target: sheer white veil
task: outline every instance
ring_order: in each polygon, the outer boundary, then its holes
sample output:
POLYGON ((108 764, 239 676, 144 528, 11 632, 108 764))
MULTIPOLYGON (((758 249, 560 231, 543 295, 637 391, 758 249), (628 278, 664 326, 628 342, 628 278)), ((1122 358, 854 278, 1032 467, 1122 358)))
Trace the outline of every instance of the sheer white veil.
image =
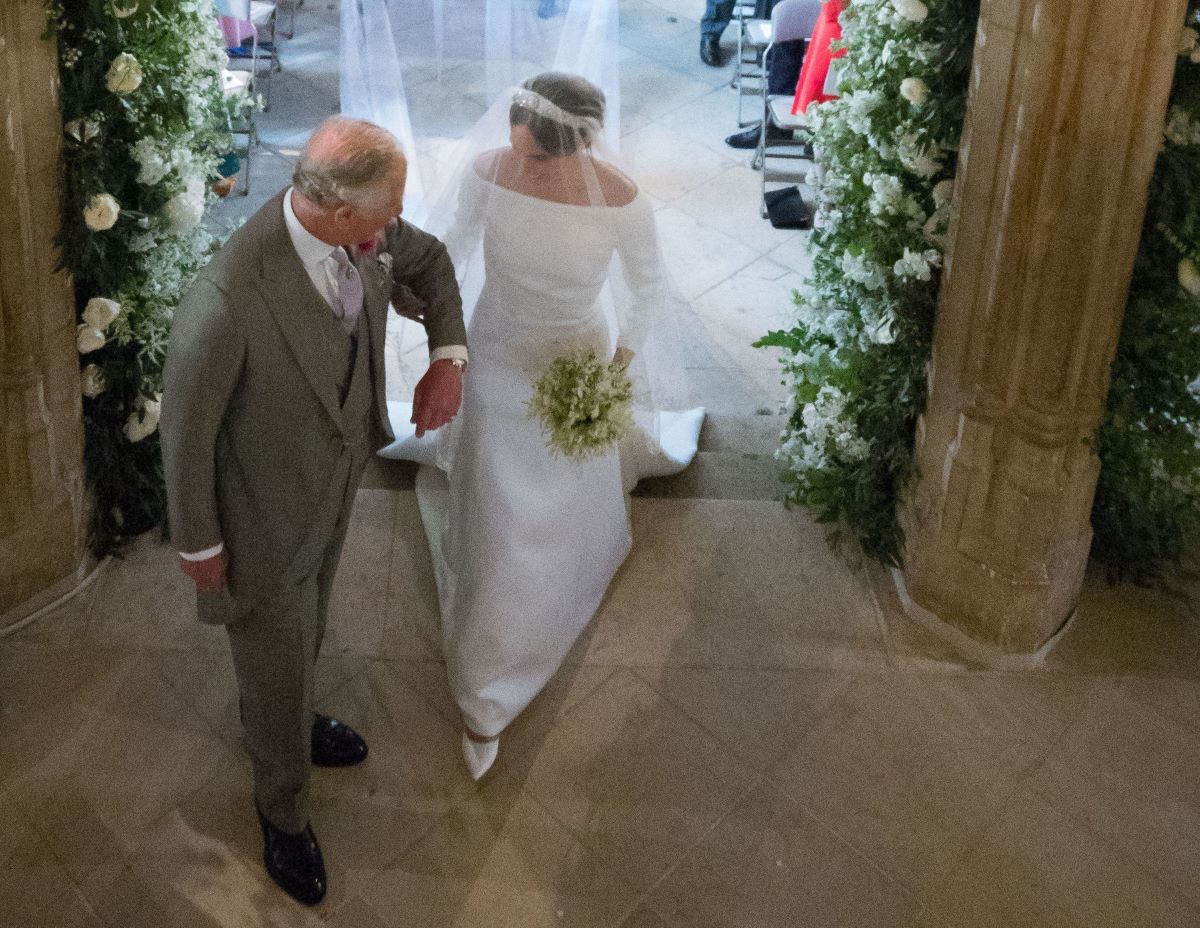
POLYGON ((419 224, 425 213, 425 195, 455 142, 505 90, 536 73, 551 70, 582 75, 603 90, 607 101, 609 146, 616 149, 620 132, 618 0, 341 0, 340 92, 342 113, 384 125, 399 138, 411 160, 406 202, 409 217, 419 224))
MULTIPOLYGON (((634 352, 629 372, 634 385, 639 433, 637 447, 622 449, 628 485, 638 476, 672 472, 687 462, 663 457, 664 438, 685 419, 691 450, 678 456, 690 459, 701 417, 680 351, 684 326, 699 333, 703 325, 672 283, 662 256, 652 208, 614 151, 620 134, 617 0, 345 0, 343 7, 343 109, 391 128, 412 155, 405 218, 441 239, 450 251, 463 293, 472 355, 521 341, 521 333, 478 326, 471 317, 488 273, 502 273, 510 254, 488 256, 487 226, 512 216, 515 197, 549 201, 547 209, 572 216, 569 236, 584 245, 598 239, 616 244, 602 280, 594 281, 606 324, 605 331, 584 331, 571 319, 563 320, 561 340, 541 319, 536 344, 549 354, 527 360, 531 379, 548 356, 584 348, 611 355, 618 346, 634 352), (455 109, 460 120, 474 106, 474 119, 455 136, 447 111, 455 109)), ((454 429, 435 437, 436 459, 424 458, 445 467, 454 429)), ((548 231, 534 226, 521 239, 538 249, 548 231)), ((536 300, 555 290, 553 274, 540 282, 536 300)), ((414 457, 411 442, 395 456, 414 457)), ((563 248, 566 243, 545 241, 544 248, 563 248)), ((537 209, 517 213, 537 216, 537 209)))

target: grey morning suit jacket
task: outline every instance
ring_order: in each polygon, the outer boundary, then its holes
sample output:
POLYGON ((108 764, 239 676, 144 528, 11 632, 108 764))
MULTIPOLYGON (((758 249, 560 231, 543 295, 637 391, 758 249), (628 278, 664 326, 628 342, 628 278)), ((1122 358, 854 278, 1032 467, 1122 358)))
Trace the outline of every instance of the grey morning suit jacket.
POLYGON ((358 351, 369 351, 373 397, 366 423, 343 421, 340 391, 346 386, 346 353, 330 352, 330 325, 338 325, 329 306, 313 286, 293 246, 285 224, 281 192, 238 229, 199 276, 175 313, 164 375, 161 432, 171 540, 180 551, 199 551, 223 541, 230 556, 229 595, 199 600, 202 620, 232 622, 264 595, 313 574, 319 567, 334 529, 349 506, 365 461, 390 435, 385 399, 384 344, 388 302, 422 310, 431 348, 467 343, 453 266, 441 242, 401 220, 392 222, 379 253, 354 258, 363 282, 364 301, 358 351))

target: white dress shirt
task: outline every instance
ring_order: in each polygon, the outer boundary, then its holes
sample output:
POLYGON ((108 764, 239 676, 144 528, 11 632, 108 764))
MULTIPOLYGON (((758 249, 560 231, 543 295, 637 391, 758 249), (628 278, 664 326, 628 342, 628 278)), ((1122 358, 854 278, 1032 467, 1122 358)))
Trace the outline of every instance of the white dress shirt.
MULTIPOLYGON (((338 289, 336 276, 338 264, 334 254, 338 246, 331 245, 321 240, 305 229, 295 213, 292 204, 293 189, 289 188, 284 197, 283 206, 285 224, 294 248, 316 290, 331 308, 336 305, 338 289)), ((432 350, 429 363, 446 359, 468 361, 467 346, 451 345, 432 350)), ((180 552, 183 559, 191 561, 202 561, 215 556, 223 551, 223 542, 199 552, 180 552)))

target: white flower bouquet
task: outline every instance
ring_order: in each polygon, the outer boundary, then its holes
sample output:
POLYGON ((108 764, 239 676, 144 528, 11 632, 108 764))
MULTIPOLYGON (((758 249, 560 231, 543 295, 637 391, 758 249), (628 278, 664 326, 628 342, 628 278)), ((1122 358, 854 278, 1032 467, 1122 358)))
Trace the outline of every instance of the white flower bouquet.
POLYGON ((632 405, 633 388, 622 360, 602 361, 592 351, 580 351, 555 359, 534 385, 534 392, 529 404, 529 416, 540 421, 547 436, 547 446, 552 452, 582 461, 603 454, 615 447, 633 426, 632 405))

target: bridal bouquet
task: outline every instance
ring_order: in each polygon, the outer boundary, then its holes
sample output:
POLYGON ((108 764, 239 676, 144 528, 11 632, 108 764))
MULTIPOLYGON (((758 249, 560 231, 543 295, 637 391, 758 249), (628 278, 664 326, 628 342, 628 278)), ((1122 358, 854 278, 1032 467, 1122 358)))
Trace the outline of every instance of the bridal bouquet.
POLYGON ((622 361, 601 361, 592 351, 582 351, 556 358, 537 381, 529 405, 530 417, 539 419, 547 436, 547 446, 554 452, 580 460, 603 454, 617 444, 632 428, 632 386, 622 361))

